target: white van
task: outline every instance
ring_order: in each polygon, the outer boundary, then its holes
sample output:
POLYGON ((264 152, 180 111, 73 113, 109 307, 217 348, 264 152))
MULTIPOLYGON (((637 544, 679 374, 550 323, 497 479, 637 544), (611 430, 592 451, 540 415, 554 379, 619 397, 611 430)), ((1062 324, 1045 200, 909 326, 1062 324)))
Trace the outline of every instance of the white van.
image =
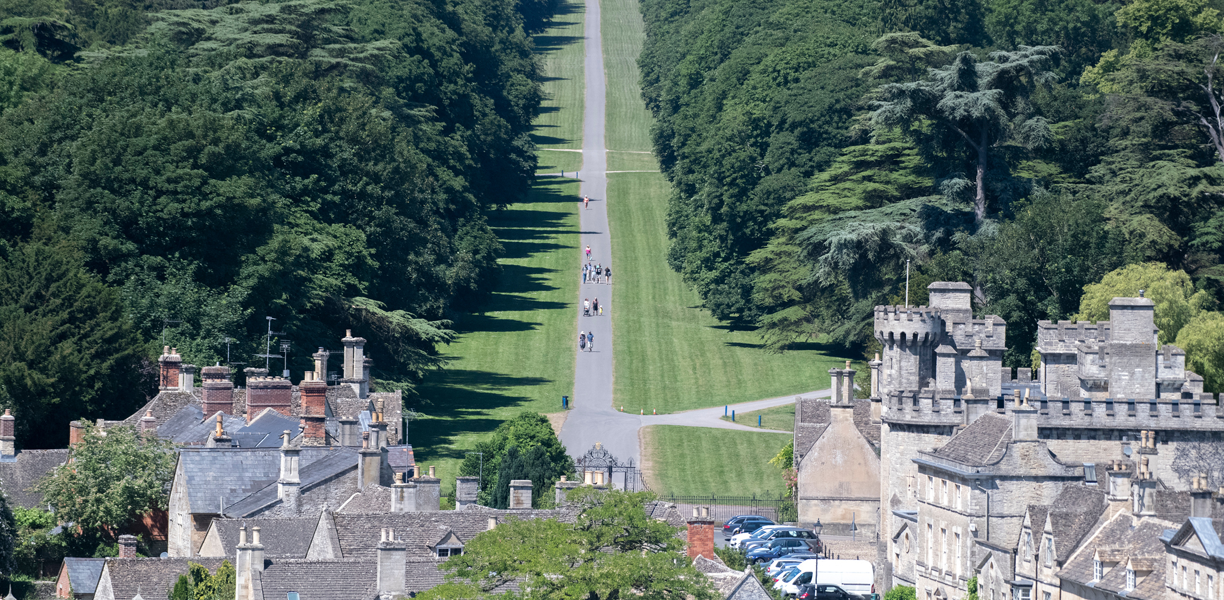
POLYGON ((798 586, 809 583, 836 585, 850 593, 866 597, 874 593, 874 568, 871 562, 866 560, 849 560, 819 559, 819 569, 817 570, 817 559, 809 559, 799 564, 799 574, 781 587, 782 592, 789 596, 798 595, 798 586), (812 580, 813 572, 816 576, 816 581, 812 580))

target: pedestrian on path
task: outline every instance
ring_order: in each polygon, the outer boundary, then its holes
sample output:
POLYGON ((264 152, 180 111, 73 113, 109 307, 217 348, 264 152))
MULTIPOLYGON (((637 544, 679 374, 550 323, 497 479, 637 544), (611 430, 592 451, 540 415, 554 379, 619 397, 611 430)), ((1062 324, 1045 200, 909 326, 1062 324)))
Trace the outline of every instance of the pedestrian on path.
POLYGON ((589 260, 591 256, 591 249, 590 245, 586 245, 585 250, 587 259, 589 260))
POLYGON ((587 334, 587 338, 588 352, 593 351, 593 332, 587 334))
POLYGON ((582 278, 583 284, 586 284, 588 280, 589 264, 584 264, 582 270, 582 278))
POLYGON ((589 196, 584 196, 583 200, 584 202, 584 208, 589 209, 589 196))
POLYGON ((590 303, 589 299, 584 299, 583 308, 584 312, 584 316, 590 316, 591 303, 590 303))
POLYGON ((602 316, 603 313, 602 306, 599 306, 597 311, 599 316, 602 316))
POLYGON ((580 332, 579 339, 579 345, 580 351, 586 349, 587 345, 587 337, 584 332, 580 332))
POLYGON ((599 312, 599 302, 597 297, 593 300, 592 306, 594 310, 598 315, 599 312))
POLYGON ((603 273, 603 269, 601 264, 597 264, 595 267, 595 283, 599 283, 601 277, 603 273))
POLYGON ((604 271, 606 278, 606 283, 610 284, 612 275, 611 276, 611 271, 610 267, 606 267, 604 271))

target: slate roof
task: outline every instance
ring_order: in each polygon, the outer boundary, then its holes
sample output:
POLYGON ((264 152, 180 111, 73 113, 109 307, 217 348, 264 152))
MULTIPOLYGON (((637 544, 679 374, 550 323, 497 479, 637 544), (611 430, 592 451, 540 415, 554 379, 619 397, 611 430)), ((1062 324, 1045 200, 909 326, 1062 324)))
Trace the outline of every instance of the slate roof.
POLYGON ((298 592, 300 600, 368 600, 377 596, 377 564, 372 561, 342 560, 314 561, 282 559, 266 562, 262 578, 263 598, 280 600, 288 597, 288 592, 298 592))
POLYGON ((881 444, 881 428, 878 423, 873 424, 871 418, 871 408, 872 402, 867 399, 854 399, 853 418, 856 427, 860 433, 874 448, 879 448, 881 444))
POLYGON ((12 462, 0 462, 0 489, 12 505, 27 508, 44 507, 43 497, 30 489, 39 480, 56 467, 67 461, 69 449, 50 449, 48 450, 24 450, 18 453, 12 462))
POLYGON ((806 456, 814 444, 827 428, 831 420, 830 408, 827 400, 801 397, 796 400, 796 411, 794 441, 794 453, 797 458, 806 456))
POLYGON ((1012 437, 1011 421, 991 414, 987 414, 982 416, 949 439, 947 443, 933 452, 934 456, 973 466, 985 466, 998 462, 1003 456, 1012 437))
POLYGON ((688 523, 675 504, 658 501, 654 501, 647 503, 644 507, 648 517, 663 521, 672 526, 677 527, 686 527, 688 523))
MULTIPOLYGON (((224 501, 227 515, 231 513, 231 507, 253 493, 275 483, 279 476, 280 451, 274 448, 198 448, 191 447, 179 449, 179 468, 184 472, 190 509, 193 514, 214 514, 220 512, 219 502, 224 501)), ((355 456, 355 450, 348 448, 303 448, 300 455, 300 472, 319 459, 332 454, 343 453, 355 456)))
POLYGON ((65 557, 63 562, 68 578, 70 587, 74 594, 90 594, 94 593, 106 559, 102 558, 83 558, 65 557))
POLYGON ((762 586, 760 582, 755 575, 748 568, 733 588, 723 596, 727 600, 771 600, 771 596, 762 586))
POLYGON ((266 558, 305 558, 319 521, 317 517, 307 518, 272 518, 214 519, 211 525, 215 530, 226 557, 234 557, 239 538, 239 528, 245 525, 248 529, 259 526, 262 532, 260 541, 264 548, 266 558))
POLYGON ((465 544, 481 532, 488 530, 488 521, 491 516, 501 521, 510 518, 526 519, 555 518, 572 523, 575 513, 565 510, 529 510, 504 511, 482 508, 475 510, 390 513, 384 509, 381 513, 347 514, 342 513, 333 515, 342 557, 369 560, 374 559, 382 528, 391 528, 397 537, 407 544, 407 557, 428 557, 434 554, 431 548, 449 532, 453 533, 465 544))
MULTIPOLYGON (((307 451, 303 450, 299 474, 301 499, 305 499, 311 489, 322 484, 328 483, 339 475, 349 471, 356 471, 358 455, 355 448, 336 447, 331 449, 308 464, 305 458, 307 451)), ((275 451, 277 462, 277 470, 273 479, 243 498, 225 507, 225 514, 235 516, 252 515, 279 502, 279 489, 276 481, 279 477, 279 450, 275 451)))
POLYGON ((708 575, 710 574, 733 573, 738 575, 739 572, 726 566, 716 555, 711 558, 707 558, 703 555, 698 555, 693 561, 693 565, 698 571, 708 575))
POLYGON ((188 393, 177 391, 162 391, 133 414, 122 421, 122 424, 134 427, 138 427, 141 419, 151 410, 161 436, 160 427, 185 407, 194 405, 198 409, 200 405, 200 399, 193 393, 188 393))
POLYGON ((389 510, 391 502, 391 488, 377 485, 362 490, 353 494, 346 501, 339 504, 338 513, 375 513, 389 510))
POLYGON ((130 600, 138 594, 145 600, 167 600, 169 592, 179 575, 187 573, 189 563, 201 564, 214 574, 223 559, 187 558, 138 558, 130 559, 108 558, 105 565, 116 600, 130 600))
POLYGON ((1152 517, 1136 518, 1126 512, 1122 512, 1103 525, 1079 547, 1059 573, 1059 578, 1131 598, 1146 600, 1161 600, 1164 596, 1164 557, 1165 549, 1160 535, 1172 524, 1152 517), (1153 570, 1148 574, 1137 573, 1137 585, 1133 591, 1125 592, 1125 578, 1126 562, 1128 558, 1147 561, 1153 570), (1093 581, 1094 558, 1099 550, 1117 560, 1116 566, 1107 569, 1101 581, 1093 581))

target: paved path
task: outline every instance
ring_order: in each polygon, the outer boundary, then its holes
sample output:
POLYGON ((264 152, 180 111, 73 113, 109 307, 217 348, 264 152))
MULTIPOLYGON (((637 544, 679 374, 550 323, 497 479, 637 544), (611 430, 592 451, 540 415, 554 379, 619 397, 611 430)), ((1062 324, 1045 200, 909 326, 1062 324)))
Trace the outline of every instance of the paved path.
MULTIPOLYGON (((641 427, 651 425, 678 425, 754 431, 773 431, 722 421, 723 406, 665 415, 636 415, 621 413, 613 407, 613 363, 611 285, 589 283, 580 285, 576 307, 576 327, 572 342, 577 355, 574 390, 571 400, 571 410, 562 428, 561 439, 572 456, 580 457, 598 442, 621 461, 632 460, 635 465, 641 464, 638 432, 641 427), (583 299, 597 299, 605 307, 603 316, 581 316, 583 299), (577 351, 578 331, 595 333, 594 351, 577 351)), ((585 102, 583 148, 583 166, 578 176, 581 181, 580 194, 591 198, 590 208, 584 209, 579 205, 582 253, 574 263, 573 277, 581 277, 581 266, 585 259, 585 247, 590 245, 592 262, 611 267, 611 245, 607 212, 607 193, 605 130, 605 77, 600 30, 601 23, 599 0, 585 0, 585 102)), ((735 411, 744 412, 783 405, 794 401, 794 395, 733 405, 735 411)), ((824 390, 803 395, 828 396, 830 391, 824 390)))

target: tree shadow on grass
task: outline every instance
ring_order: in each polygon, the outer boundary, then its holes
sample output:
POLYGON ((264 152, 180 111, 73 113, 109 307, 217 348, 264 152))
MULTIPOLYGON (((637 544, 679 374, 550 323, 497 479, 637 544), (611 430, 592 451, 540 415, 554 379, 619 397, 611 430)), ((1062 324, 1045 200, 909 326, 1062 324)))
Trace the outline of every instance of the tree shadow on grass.
POLYGON ((410 407, 430 417, 409 425, 409 443, 428 450, 429 454, 443 458, 463 458, 465 450, 453 446, 458 436, 493 432, 503 420, 490 414, 497 409, 521 405, 533 400, 516 392, 536 386, 548 384, 551 380, 538 377, 523 377, 475 369, 449 369, 419 387, 420 395, 410 403, 410 407))

